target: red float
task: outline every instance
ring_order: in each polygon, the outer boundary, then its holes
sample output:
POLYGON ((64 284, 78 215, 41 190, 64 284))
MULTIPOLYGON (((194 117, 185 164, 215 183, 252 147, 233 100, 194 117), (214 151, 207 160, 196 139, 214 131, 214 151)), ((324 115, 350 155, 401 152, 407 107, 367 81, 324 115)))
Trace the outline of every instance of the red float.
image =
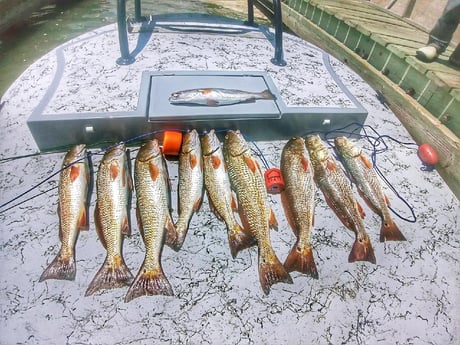
POLYGON ((284 181, 282 177, 280 169, 276 168, 273 168, 266 170, 264 174, 265 182, 265 183, 268 193, 273 194, 277 194, 281 193, 284 189, 285 186, 284 181))
POLYGON ((425 143, 419 146, 418 151, 419 158, 423 161, 422 162, 428 165, 436 165, 438 162, 438 155, 434 148, 430 145, 425 143))

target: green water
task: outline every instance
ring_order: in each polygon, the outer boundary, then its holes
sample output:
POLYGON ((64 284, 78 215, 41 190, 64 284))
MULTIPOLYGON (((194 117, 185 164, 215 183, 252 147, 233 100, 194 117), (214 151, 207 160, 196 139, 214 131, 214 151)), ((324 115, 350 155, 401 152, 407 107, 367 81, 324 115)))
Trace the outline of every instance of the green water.
MULTIPOLYGON (((11 30, 0 36, 0 96, 4 94, 13 81, 19 77, 22 72, 36 60, 57 46, 81 34, 96 28, 112 23, 116 21, 116 0, 69 0, 52 5, 47 6, 36 12, 18 29, 11 30)), ((244 19, 247 15, 247 2, 243 0, 191 0, 187 1, 167 0, 143 0, 142 5, 142 14, 185 13, 205 13, 228 16, 233 18, 244 19)), ((133 14, 133 7, 134 1, 127 0, 128 14, 133 14)), ((267 24, 267 22, 256 12, 256 21, 267 24)))

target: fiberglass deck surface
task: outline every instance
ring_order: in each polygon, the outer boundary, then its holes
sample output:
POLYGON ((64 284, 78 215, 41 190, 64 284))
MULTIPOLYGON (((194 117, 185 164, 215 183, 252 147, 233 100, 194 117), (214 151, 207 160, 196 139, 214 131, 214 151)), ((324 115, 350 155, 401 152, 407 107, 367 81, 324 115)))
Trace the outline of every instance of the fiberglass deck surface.
MULTIPOLYGON (((306 341, 313 344, 455 344, 460 335, 458 306, 460 301, 459 247, 459 202, 435 171, 423 171, 415 150, 389 141, 389 150, 378 156, 378 165, 394 186, 414 209, 418 220, 413 224, 394 218, 409 241, 398 243, 378 243, 380 219, 366 207, 365 224, 373 242, 377 264, 346 262, 353 238, 327 206, 322 195, 317 191, 316 218, 312 238, 319 279, 315 280, 300 274, 291 273, 294 283, 274 285, 269 296, 264 295, 259 285, 256 248, 245 250, 234 260, 230 257, 225 226, 211 213, 206 197, 199 213, 193 217, 183 249, 177 253, 165 247, 162 258, 163 268, 174 290, 175 297, 154 296, 138 298, 129 303, 123 303, 126 288, 104 291, 90 297, 83 297, 86 288, 103 261, 106 253, 96 235, 92 214, 96 195, 92 194, 90 230, 80 234, 76 247, 77 275, 74 282, 54 281, 38 282, 41 273, 59 251, 57 204, 57 176, 44 180, 60 168, 65 152, 47 154, 0 162, 1 205, 42 182, 37 189, 1 209, 0 218, 0 344, 300 344, 306 341)), ((350 101, 330 78, 323 65, 323 52, 299 39, 285 34, 285 51, 286 67, 276 67, 269 62, 274 50, 256 36, 225 40, 219 36, 195 33, 167 33, 150 37, 132 66, 116 66, 115 61, 118 55, 116 26, 109 26, 82 36, 51 52, 31 66, 6 92, 1 113, 1 159, 38 152, 26 125, 27 117, 39 107, 49 113, 128 110, 136 105, 141 70, 264 70, 270 74, 288 104, 304 103, 324 106, 351 105, 350 101), (65 61, 65 69, 58 84, 54 84, 59 62, 65 61), (51 85, 57 85, 50 98, 48 92, 51 85)), ((332 58, 334 71, 369 112, 366 123, 381 134, 387 134, 401 141, 412 142, 410 136, 393 114, 378 101, 374 91, 342 63, 332 58)), ((279 195, 273 195, 269 199, 279 223, 279 230, 271 232, 273 247, 282 262, 295 242, 283 212, 279 195)), ((124 241, 124 257, 132 272, 136 273, 144 257, 144 248, 132 208, 132 236, 124 241)), ((257 142, 271 166, 279 166, 281 150, 286 141, 257 142)), ((177 218, 177 161, 168 161, 172 186, 173 217, 177 218)), ((386 189, 395 209, 410 218, 408 208, 386 189)), ((357 144, 365 146, 369 155, 369 147, 364 140, 353 139, 357 144)), ((95 155, 93 164, 95 172, 101 157, 95 155)), ((133 35, 130 43, 133 48, 138 37, 133 35)), ((299 135, 306 132, 309 128, 299 128, 299 135)))

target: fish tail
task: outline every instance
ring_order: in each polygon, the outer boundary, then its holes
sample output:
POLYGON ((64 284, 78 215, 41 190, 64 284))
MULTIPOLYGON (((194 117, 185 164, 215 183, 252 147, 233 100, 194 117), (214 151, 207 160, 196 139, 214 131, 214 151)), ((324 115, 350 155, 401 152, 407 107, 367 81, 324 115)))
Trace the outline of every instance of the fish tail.
POLYGON ((264 90, 261 94, 261 98, 263 99, 274 100, 276 99, 275 95, 273 95, 269 89, 264 90))
POLYGON ((376 260, 371 242, 368 236, 360 239, 358 235, 349 254, 348 262, 351 263, 357 261, 367 261, 376 264, 376 260))
POLYGON ((76 272, 76 264, 75 260, 74 255, 65 256, 61 256, 59 253, 44 271, 40 277, 39 282, 41 282, 47 279, 71 280, 75 280, 76 272))
POLYGON ((318 280, 318 274, 316 265, 314 260, 313 251, 311 247, 307 246, 303 248, 296 243, 290 252, 285 261, 284 266, 287 272, 297 271, 306 274, 318 280))
POLYGON ((405 237, 401 232, 396 224, 392 220, 388 221, 384 220, 383 219, 382 224, 380 231, 380 242, 391 241, 406 241, 405 237))
POLYGON ((232 231, 230 231, 228 236, 229 238, 229 244, 232 257, 235 259, 238 253, 242 250, 254 246, 257 242, 254 236, 250 233, 244 230, 239 224, 235 223, 233 227, 232 231))
POLYGON ((89 296, 102 289, 110 289, 117 288, 125 286, 129 286, 132 280, 133 280, 133 276, 129 269, 125 263, 122 257, 118 255, 114 259, 110 260, 107 258, 89 285, 86 291, 85 296, 89 296))
POLYGON ((163 295, 168 296, 173 296, 173 291, 171 286, 161 267, 153 270, 147 270, 146 268, 142 267, 128 290, 124 300, 125 302, 129 302, 134 299, 141 296, 163 295))
POLYGON ((268 258, 261 257, 259 253, 259 277, 262 289, 265 294, 268 295, 270 291, 271 285, 281 282, 292 284, 292 279, 289 274, 273 252, 268 258))

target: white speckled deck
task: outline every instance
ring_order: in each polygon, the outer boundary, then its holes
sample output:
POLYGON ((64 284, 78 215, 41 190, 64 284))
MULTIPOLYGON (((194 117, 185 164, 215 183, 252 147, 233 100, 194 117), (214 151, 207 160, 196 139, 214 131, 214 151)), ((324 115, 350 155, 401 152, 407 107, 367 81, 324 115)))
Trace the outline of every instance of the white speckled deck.
MULTIPOLYGON (((0 344, 304 344, 456 344, 460 336, 459 202, 435 171, 423 171, 415 150, 390 142, 389 150, 378 156, 378 165, 394 186, 415 210, 418 222, 410 223, 394 218, 409 241, 400 243, 378 243, 380 220, 366 207, 365 223, 373 241, 377 264, 346 262, 353 238, 328 208, 321 194, 317 194, 316 223, 312 236, 319 279, 315 280, 293 272, 294 285, 276 284, 266 297, 259 286, 256 249, 245 250, 234 261, 229 253, 225 226, 210 212, 207 200, 192 221, 183 249, 177 253, 166 247, 163 253, 163 267, 175 292, 175 297, 154 296, 138 298, 129 303, 122 302, 127 289, 105 291, 90 297, 82 296, 104 258, 105 252, 97 237, 91 217, 90 231, 81 233, 76 246, 77 274, 75 282, 49 281, 38 283, 39 275, 58 252, 57 175, 46 179, 60 168, 64 153, 54 153, 0 162, 0 203, 4 204, 38 184, 38 188, 0 209, 0 344)), ((51 52, 31 66, 10 88, 4 96, 5 105, 0 111, 1 159, 36 153, 37 148, 26 124, 27 117, 38 107, 49 113, 128 110, 137 104, 141 70, 261 70, 269 73, 288 104, 340 105, 346 107, 351 104, 325 70, 321 51, 297 38, 285 34, 285 68, 269 64, 274 50, 260 47, 267 42, 260 38, 248 36, 230 39, 214 35, 163 32, 153 35, 131 66, 119 66, 114 63, 118 55, 116 26, 111 25, 82 36, 51 52), (65 67, 58 87, 49 94, 59 59, 65 59, 65 67), (267 62, 263 65, 247 57, 258 56, 267 62)), ((342 81, 369 112, 366 124, 401 141, 412 142, 410 136, 392 113, 378 101, 373 90, 343 64, 332 58, 333 67, 342 81)), ((279 194, 269 198, 279 223, 279 231, 272 233, 272 244, 283 262, 295 240, 282 211, 279 194)), ((124 241, 124 257, 132 272, 136 273, 145 254, 132 209, 132 236, 124 241)), ((278 166, 284 141, 257 142, 271 166, 278 166)), ((169 161, 175 206, 177 186, 177 162, 169 161)), ((389 191, 394 208, 408 217, 411 212, 389 191)), ((132 48, 138 38, 133 34, 129 39, 132 48)), ((101 156, 95 156, 93 164, 96 170, 101 156)), ((91 215, 94 208, 95 193, 92 194, 91 215)), ((299 127, 299 134, 308 130, 299 127)), ((364 140, 354 140, 367 146, 364 140)))

